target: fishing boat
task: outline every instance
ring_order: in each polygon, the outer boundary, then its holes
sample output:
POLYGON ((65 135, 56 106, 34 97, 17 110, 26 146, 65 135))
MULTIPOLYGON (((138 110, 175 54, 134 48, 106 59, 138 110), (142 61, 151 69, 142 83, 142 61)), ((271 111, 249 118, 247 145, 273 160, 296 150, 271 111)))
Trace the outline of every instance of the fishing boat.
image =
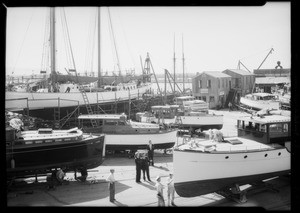
POLYGON ((248 94, 243 97, 240 98, 240 105, 245 108, 258 111, 264 109, 264 108, 277 109, 281 109, 281 105, 277 95, 270 93, 265 93, 261 92, 263 93, 254 93, 248 94))
MULTIPOLYGON (((39 90, 34 91, 25 85, 17 87, 14 91, 6 91, 5 96, 5 109, 14 112, 20 112, 28 108, 33 116, 40 117, 49 120, 54 118, 49 118, 49 115, 53 115, 53 108, 59 108, 63 111, 69 111, 78 107, 84 107, 88 104, 94 106, 100 103, 109 106, 118 102, 124 102, 141 98, 143 94, 147 93, 151 87, 151 82, 146 80, 151 78, 143 76, 135 78, 133 75, 130 81, 124 81, 125 76, 112 76, 113 82, 109 82, 105 85, 108 76, 101 76, 100 57, 98 57, 98 77, 97 82, 94 80, 94 86, 89 86, 82 80, 88 77, 85 76, 78 76, 71 47, 69 47, 72 64, 72 69, 67 69, 68 75, 63 76, 59 74, 58 70, 56 70, 56 49, 55 28, 56 24, 55 13, 56 8, 50 7, 50 39, 46 40, 50 42, 50 51, 51 70, 50 77, 41 80, 40 84, 43 85, 39 90)), ((98 23, 98 37, 100 37, 100 23, 98 23)), ((68 45, 70 46, 69 35, 67 35, 68 45)), ((100 38, 98 38, 98 48, 100 47, 100 38)), ((46 71, 44 70, 40 72, 46 73, 46 71)), ((99 48, 98 53, 100 52, 99 48)))
POLYGON ((165 128, 167 129, 162 128, 159 124, 136 122, 127 119, 127 115, 123 114, 90 114, 86 115, 82 115, 78 116, 79 124, 83 131, 89 133, 104 133, 106 138, 106 150, 113 150, 113 151, 145 149, 149 143, 149 139, 155 147, 155 149, 168 149, 173 147, 177 139, 176 135, 177 131, 175 129, 165 128), (98 127, 94 127, 90 126, 90 120, 98 121, 99 123, 98 127))
POLYGON ((237 125, 238 137, 229 137, 224 139, 220 130, 213 130, 214 134, 208 134, 204 137, 183 137, 182 142, 174 146, 173 156, 174 178, 175 189, 178 195, 182 197, 192 197, 222 191, 229 188, 246 184, 250 184, 268 179, 277 176, 289 174, 291 167, 291 128, 290 117, 281 113, 261 114, 243 116, 237 119, 237 125))
POLYGON ((77 128, 73 128, 68 130, 54 130, 50 128, 41 128, 37 130, 17 131, 16 129, 7 127, 6 130, 6 169, 8 177, 16 177, 25 175, 44 174, 56 168, 65 168, 65 171, 77 169, 81 171, 97 167, 102 164, 105 150, 105 135, 103 134, 99 135, 85 134, 77 128))

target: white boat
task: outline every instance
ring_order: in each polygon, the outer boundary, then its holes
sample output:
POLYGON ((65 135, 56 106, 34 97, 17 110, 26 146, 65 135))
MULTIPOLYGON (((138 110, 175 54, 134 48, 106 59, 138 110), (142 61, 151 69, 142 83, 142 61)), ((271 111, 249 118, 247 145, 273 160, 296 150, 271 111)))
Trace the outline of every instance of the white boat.
POLYGON ((81 115, 77 117, 82 127, 84 132, 100 133, 104 133, 106 136, 106 150, 130 150, 145 149, 149 143, 149 140, 151 140, 155 147, 155 149, 167 149, 173 147, 177 139, 176 135, 177 131, 174 129, 162 129, 159 124, 144 123, 127 120, 127 116, 124 114, 94 114, 90 115, 81 115), (90 124, 90 119, 98 121, 102 121, 99 127, 90 127, 86 124, 90 124))
POLYGON ((278 96, 275 95, 270 93, 251 93, 253 94, 248 94, 243 97, 240 98, 240 104, 243 108, 244 107, 255 110, 260 110, 266 108, 274 109, 278 109, 279 110, 281 106, 279 99, 278 101, 278 96))
MULTIPOLYGON (((291 131, 290 116, 278 115, 260 115, 250 116, 251 115, 238 118, 238 137, 229 137, 222 141, 222 137, 215 137, 214 139, 206 138, 184 138, 182 143, 175 145, 173 153, 174 183, 177 194, 182 197, 193 197, 220 191, 238 185, 248 184, 274 177, 290 173, 291 165, 291 148, 290 144, 291 136, 291 131)), ((220 134, 220 129, 215 131, 220 134)))
POLYGON ((209 104, 202 100, 195 100, 193 96, 185 96, 183 97, 179 97, 175 98, 175 104, 179 104, 180 108, 179 115, 176 122, 179 124, 180 128, 185 129, 192 129, 193 131, 197 129, 201 129, 201 131, 207 130, 210 129, 221 129, 223 126, 223 115, 218 115, 209 112, 209 104))

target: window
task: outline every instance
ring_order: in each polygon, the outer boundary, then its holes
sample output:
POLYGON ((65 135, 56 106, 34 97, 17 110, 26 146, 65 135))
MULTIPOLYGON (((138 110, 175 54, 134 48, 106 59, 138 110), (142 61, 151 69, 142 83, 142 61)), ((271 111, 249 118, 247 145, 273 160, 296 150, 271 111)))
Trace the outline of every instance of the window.
POLYGON ((227 79, 225 79, 226 85, 226 89, 228 87, 228 83, 227 79))
POLYGON ((199 80, 198 82, 199 88, 202 88, 202 80, 199 80))
POLYGON ((214 96, 210 96, 209 102, 210 101, 211 102, 215 102, 215 97, 214 96))
POLYGON ((282 132, 282 124, 271 124, 269 127, 269 131, 272 132, 282 132))
POLYGON ((211 88, 211 80, 207 80, 207 88, 211 88))
POLYGON ((288 132, 288 124, 286 123, 284 124, 283 125, 283 132, 288 132))
POLYGON ((265 124, 261 124, 260 127, 260 131, 262 132, 266 132, 266 125, 265 124))

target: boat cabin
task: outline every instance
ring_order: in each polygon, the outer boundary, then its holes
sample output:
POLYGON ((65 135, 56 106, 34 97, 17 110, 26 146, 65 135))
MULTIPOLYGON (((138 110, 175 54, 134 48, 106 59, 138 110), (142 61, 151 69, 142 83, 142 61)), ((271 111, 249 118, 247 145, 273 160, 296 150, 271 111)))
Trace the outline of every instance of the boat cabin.
POLYGON ((174 118, 177 114, 179 107, 179 105, 158 105, 154 106, 151 106, 151 110, 153 114, 154 114, 156 118, 163 118, 170 119, 174 118))
POLYGON ((244 97, 247 99, 258 101, 260 100, 267 101, 272 100, 276 100, 278 97, 276 95, 269 93, 251 93, 253 94, 248 94, 244 97))
POLYGON ((157 124, 148 123, 134 122, 130 120, 127 120, 127 115, 123 114, 93 114, 91 115, 80 115, 78 118, 80 125, 84 130, 86 132, 108 133, 109 134, 135 134, 156 133, 160 131, 160 126, 157 124), (89 126, 91 118, 92 119, 101 121, 99 123, 99 127, 94 128, 89 126))
POLYGON ((265 144, 275 143, 282 144, 287 141, 291 141, 291 130, 290 117, 282 115, 265 115, 263 116, 244 116, 239 118, 237 122, 238 136, 243 138, 252 139, 265 144))

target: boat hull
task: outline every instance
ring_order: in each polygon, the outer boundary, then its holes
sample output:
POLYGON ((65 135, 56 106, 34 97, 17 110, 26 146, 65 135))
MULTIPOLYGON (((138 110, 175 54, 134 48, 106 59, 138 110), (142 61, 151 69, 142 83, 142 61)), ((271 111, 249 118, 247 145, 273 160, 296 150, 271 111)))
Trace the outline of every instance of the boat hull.
POLYGON ((240 99, 240 103, 241 105, 254 110, 261 110, 266 108, 277 109, 279 110, 280 108, 280 102, 278 101, 262 101, 264 100, 258 101, 252 100, 242 97, 240 99))
POLYGON ((182 197, 193 197, 215 192, 221 190, 226 187, 230 187, 234 184, 247 184, 260 180, 262 180, 280 175, 290 173, 290 154, 285 148, 281 148, 269 150, 234 152, 219 152, 221 153, 198 152, 186 150, 179 150, 175 148, 173 152, 174 182, 175 189, 178 195, 182 197))
MULTIPOLYGON (((43 109, 47 108, 68 107, 75 107, 85 105, 82 93, 81 92, 63 93, 46 93, 30 92, 32 93, 24 92, 16 92, 6 91, 5 96, 6 101, 5 104, 5 109, 11 111, 19 111, 28 108, 31 110, 43 109)), ((99 104, 108 103, 114 103, 117 101, 125 101, 142 97, 142 95, 148 91, 151 85, 147 85, 136 89, 130 90, 111 91, 99 92, 86 92, 87 99, 91 105, 99 103, 99 104)))
POLYGON ((8 177, 13 177, 23 175, 29 175, 39 173, 45 173, 51 171, 51 169, 58 168, 66 167, 67 169, 84 168, 89 169, 97 167, 102 164, 104 155, 105 143, 105 135, 98 136, 91 136, 90 138, 86 138, 80 141, 46 144, 34 146, 25 146, 27 145, 20 146, 6 147, 6 163, 7 167, 6 169, 8 177))
POLYGON ((165 149, 172 148, 177 140, 177 130, 170 130, 172 131, 160 132, 162 133, 142 134, 106 134, 106 150, 129 150, 146 149, 150 139, 153 145, 154 145, 155 149, 165 149))
POLYGON ((222 129, 223 125, 223 115, 205 115, 201 116, 181 116, 180 122, 179 123, 180 127, 184 129, 188 129, 191 127, 195 129, 201 128, 202 132, 203 131, 211 129, 222 129))

